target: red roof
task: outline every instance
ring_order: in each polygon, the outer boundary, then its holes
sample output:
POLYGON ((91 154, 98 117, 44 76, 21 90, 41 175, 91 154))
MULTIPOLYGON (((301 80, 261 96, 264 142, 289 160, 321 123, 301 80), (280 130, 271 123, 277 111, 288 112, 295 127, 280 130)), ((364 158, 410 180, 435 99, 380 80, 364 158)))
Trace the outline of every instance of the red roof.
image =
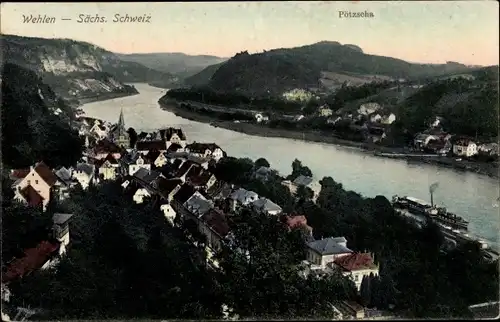
POLYGON ((6 271, 2 277, 2 282, 6 282, 18 278, 22 277, 28 273, 34 270, 42 267, 47 261, 52 253, 53 253, 59 249, 59 243, 52 243, 48 241, 42 241, 37 247, 25 250, 25 256, 21 258, 17 259, 11 262, 6 271))
POLYGON ((30 206, 35 207, 42 205, 43 203, 44 198, 30 185, 29 185, 20 191, 22 195, 30 206))
POLYGON ((10 176, 14 179, 20 179, 24 178, 29 174, 31 170, 28 168, 26 169, 18 169, 12 170, 10 176))
POLYGON ((342 268, 347 271, 353 271, 367 269, 377 267, 374 263, 373 259, 369 253, 352 253, 352 254, 338 258, 333 262, 342 268))
POLYGON ((50 186, 54 185, 57 182, 57 178, 53 171, 42 161, 37 163, 34 169, 43 180, 50 186))

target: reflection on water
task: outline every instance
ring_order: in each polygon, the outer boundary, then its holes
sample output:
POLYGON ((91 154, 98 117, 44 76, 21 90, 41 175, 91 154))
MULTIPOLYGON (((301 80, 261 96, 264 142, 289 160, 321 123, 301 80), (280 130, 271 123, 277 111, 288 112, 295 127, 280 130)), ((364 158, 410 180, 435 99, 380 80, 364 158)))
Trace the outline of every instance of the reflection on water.
POLYGON ((498 180, 469 172, 462 172, 427 164, 410 164, 405 161, 372 156, 356 149, 325 144, 278 138, 266 138, 247 135, 180 118, 171 113, 160 109, 157 102, 162 95, 162 90, 143 84, 135 84, 140 93, 139 95, 86 104, 83 108, 87 115, 113 122, 117 121, 120 109, 123 108, 126 126, 133 127, 137 130, 152 130, 160 127, 180 125, 185 131, 189 141, 208 142, 217 142, 229 155, 252 158, 265 157, 280 173, 290 173, 292 161, 297 158, 310 168, 317 179, 327 176, 331 176, 346 188, 370 197, 381 195, 391 198, 395 194, 412 196, 426 200, 430 199, 428 188, 433 182, 439 182, 439 186, 434 194, 434 200, 437 205, 445 206, 470 222, 469 229, 472 234, 483 236, 490 242, 498 242, 499 220, 499 208, 494 206, 499 194, 498 180))

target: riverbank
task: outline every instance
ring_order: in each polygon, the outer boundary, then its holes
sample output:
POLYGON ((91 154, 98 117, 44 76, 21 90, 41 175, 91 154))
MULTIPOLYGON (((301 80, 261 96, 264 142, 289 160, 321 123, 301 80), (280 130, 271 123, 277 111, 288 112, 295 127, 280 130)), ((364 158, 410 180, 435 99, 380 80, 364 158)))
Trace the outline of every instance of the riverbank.
POLYGON ((123 97, 138 95, 140 93, 137 91, 135 92, 115 92, 100 94, 95 96, 83 98, 78 99, 79 103, 79 106, 90 103, 94 102, 101 101, 109 100, 118 98, 123 97))
POLYGON ((493 163, 482 163, 466 161, 457 161, 453 158, 437 156, 421 156, 417 154, 411 154, 400 148, 392 148, 368 143, 345 140, 317 131, 307 131, 299 132, 283 129, 273 128, 258 124, 250 123, 216 120, 211 117, 180 108, 174 103, 167 103, 159 102, 160 107, 180 117, 194 121, 208 124, 233 131, 255 136, 283 138, 305 141, 332 144, 340 146, 355 148, 379 157, 402 159, 412 163, 424 163, 447 167, 462 171, 468 171, 496 178, 500 177, 498 167, 493 163))

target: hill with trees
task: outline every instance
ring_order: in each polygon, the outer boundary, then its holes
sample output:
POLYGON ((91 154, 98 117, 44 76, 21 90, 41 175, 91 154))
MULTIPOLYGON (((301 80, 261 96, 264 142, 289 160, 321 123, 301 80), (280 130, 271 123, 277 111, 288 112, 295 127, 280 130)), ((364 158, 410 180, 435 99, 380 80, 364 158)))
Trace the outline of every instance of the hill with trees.
MULTIPOLYGON (((239 53, 223 64, 215 71, 207 85, 215 90, 226 91, 237 91, 252 95, 272 94, 281 96, 284 92, 297 88, 305 89, 322 87, 321 83, 322 73, 327 72, 333 72, 345 76, 351 76, 364 79, 363 83, 375 80, 401 79, 409 79, 443 75, 467 71, 470 70, 467 66, 455 63, 439 64, 421 64, 411 63, 398 59, 367 54, 354 45, 342 45, 337 42, 324 41, 315 44, 292 48, 270 50, 262 53, 252 54, 245 52, 239 53)), ((341 86, 342 81, 336 85, 341 86)))
POLYGON ((8 63, 4 65, 1 77, 2 81, 1 122, 2 162, 4 167, 17 168, 28 167, 41 160, 51 167, 63 165, 71 165, 80 159, 83 147, 83 142, 71 125, 75 117, 72 108, 67 105, 64 100, 58 97, 47 84, 43 83, 41 78, 31 71, 16 65, 8 63))

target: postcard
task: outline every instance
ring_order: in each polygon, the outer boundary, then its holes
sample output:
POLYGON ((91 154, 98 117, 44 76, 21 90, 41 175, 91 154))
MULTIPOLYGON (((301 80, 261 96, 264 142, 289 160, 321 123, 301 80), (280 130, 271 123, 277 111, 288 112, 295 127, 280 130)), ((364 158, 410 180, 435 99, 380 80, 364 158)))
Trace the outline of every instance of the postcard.
POLYGON ((498 274, 499 240, 499 4, 495 1, 344 1, 228 2, 1 3, 1 34, 2 266, 2 320, 160 319, 169 320, 423 319, 495 318, 499 316, 498 274))

